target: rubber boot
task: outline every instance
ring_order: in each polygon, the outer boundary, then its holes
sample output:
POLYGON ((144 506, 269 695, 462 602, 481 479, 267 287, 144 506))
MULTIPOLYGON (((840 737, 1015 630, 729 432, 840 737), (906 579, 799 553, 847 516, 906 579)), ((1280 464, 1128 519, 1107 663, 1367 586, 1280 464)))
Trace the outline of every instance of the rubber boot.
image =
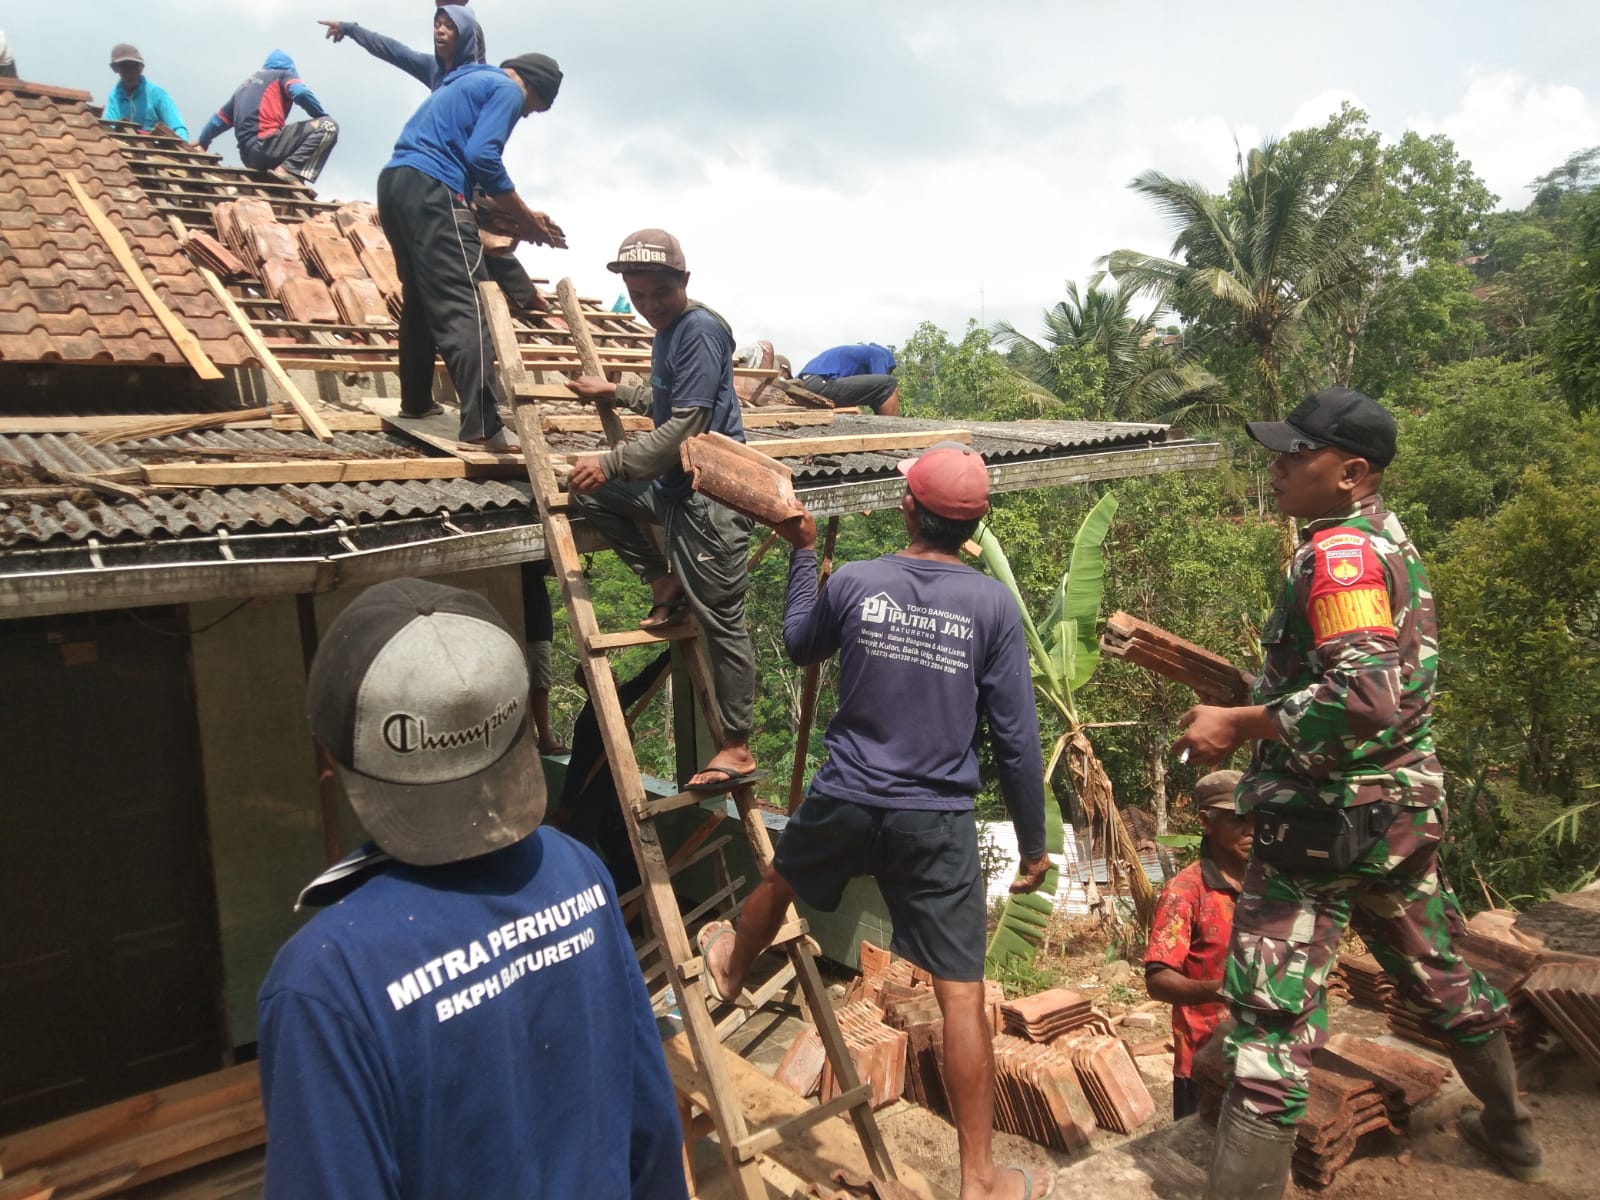
POLYGON ((1280 1200, 1286 1190, 1297 1129, 1253 1117, 1246 1112, 1225 1102, 1218 1127, 1204 1200, 1280 1200))
POLYGON ((1484 1105, 1483 1110, 1460 1113, 1457 1127, 1464 1138, 1491 1156, 1506 1173, 1523 1182, 1536 1183, 1544 1180, 1545 1172, 1541 1150, 1533 1135, 1531 1111, 1519 1100, 1514 1062, 1504 1030, 1497 1031, 1488 1041, 1472 1046, 1456 1046, 1451 1056, 1456 1070, 1471 1093, 1484 1105))

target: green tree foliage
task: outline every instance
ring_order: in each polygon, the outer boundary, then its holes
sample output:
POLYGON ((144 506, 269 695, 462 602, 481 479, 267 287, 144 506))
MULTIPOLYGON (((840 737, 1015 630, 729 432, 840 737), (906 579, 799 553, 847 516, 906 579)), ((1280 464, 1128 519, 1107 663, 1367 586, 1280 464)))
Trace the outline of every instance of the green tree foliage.
POLYGON ((953 344, 945 332, 930 322, 923 322, 907 342, 897 349, 897 370, 903 415, 910 417, 926 416, 986 420, 1029 418, 1060 418, 1068 416, 1060 400, 1049 392, 1023 381, 992 347, 989 334, 975 321, 969 321, 961 342, 953 344))
POLYGON ((1076 282, 1068 281, 1066 298, 1043 313, 1043 332, 1037 341, 1004 321, 993 327, 994 339, 1007 350, 1007 360, 1024 379, 1056 397, 1070 416, 1096 420, 1138 420, 1163 419, 1173 423, 1213 423, 1221 413, 1236 415, 1220 382, 1197 364, 1177 334, 1168 339, 1155 328, 1159 311, 1137 316, 1131 308, 1138 289, 1127 281, 1107 288, 1096 278, 1081 295, 1076 282))
POLYGON ((1175 309, 1184 319, 1254 351, 1255 413, 1263 419, 1279 420, 1284 412, 1284 376, 1307 321, 1327 315, 1359 285, 1365 266, 1364 207, 1376 176, 1371 162, 1359 162, 1346 177, 1330 182, 1323 165, 1270 139, 1238 159, 1238 171, 1227 197, 1216 197, 1197 184, 1150 170, 1132 183, 1176 228, 1169 258, 1125 249, 1114 251, 1105 259, 1113 275, 1175 309))
POLYGON ((1573 412, 1600 412, 1600 191, 1592 191, 1584 198, 1574 218, 1574 235, 1562 297, 1555 316, 1550 345, 1557 379, 1573 412))
POLYGON ((1398 396, 1401 453, 1386 475, 1383 492, 1417 545, 1428 555, 1439 548, 1446 534, 1462 519, 1489 518, 1517 493, 1525 468, 1538 465, 1560 478, 1565 476, 1579 450, 1579 428, 1559 401, 1549 375, 1529 375, 1520 364, 1493 358, 1443 366, 1398 396))

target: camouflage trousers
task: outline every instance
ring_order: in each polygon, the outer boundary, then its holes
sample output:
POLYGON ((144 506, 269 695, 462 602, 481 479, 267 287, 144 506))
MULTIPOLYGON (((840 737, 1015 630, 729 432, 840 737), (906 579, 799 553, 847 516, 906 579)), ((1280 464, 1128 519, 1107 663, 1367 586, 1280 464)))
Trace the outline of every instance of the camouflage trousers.
POLYGON ((1452 951, 1451 939, 1465 930, 1459 905, 1440 872, 1437 855, 1448 817, 1443 806, 1403 809, 1381 841, 1362 860, 1341 873, 1288 875, 1252 857, 1236 907, 1224 983, 1235 1024, 1226 1041, 1226 1058, 1233 1080, 1227 1101, 1260 1119, 1293 1126, 1305 1117, 1311 1057, 1327 1038, 1326 982, 1346 925, 1354 926, 1396 986, 1403 1004, 1461 1045, 1481 1042, 1506 1023, 1506 999, 1452 951))

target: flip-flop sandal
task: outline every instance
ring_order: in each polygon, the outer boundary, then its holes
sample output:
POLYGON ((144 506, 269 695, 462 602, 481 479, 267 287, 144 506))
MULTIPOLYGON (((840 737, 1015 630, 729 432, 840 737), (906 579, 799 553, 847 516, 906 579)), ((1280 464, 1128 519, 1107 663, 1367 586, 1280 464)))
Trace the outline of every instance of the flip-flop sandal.
POLYGON ((728 792, 737 787, 762 780, 770 776, 770 771, 758 768, 741 774, 721 766, 708 766, 698 773, 717 772, 724 778, 717 780, 708 780, 685 785, 685 791, 712 794, 728 792))
POLYGON ((652 614, 639 621, 639 628, 645 630, 660 628, 678 623, 682 618, 687 609, 688 603, 686 598, 681 597, 675 600, 652 606, 652 614), (658 610, 663 610, 663 615, 658 617, 653 614, 658 610))
POLYGON ((731 1004, 736 1002, 736 998, 731 998, 723 994, 709 966, 709 948, 724 936, 735 935, 734 925, 727 920, 712 921, 701 928, 696 937, 697 946, 704 964, 702 974, 708 994, 718 1003, 731 1004))
POLYGON ((1048 1186, 1038 1197, 1034 1196, 1032 1171, 1028 1167, 1017 1165, 1009 1168, 1022 1176, 1024 1185, 1023 1200, 1046 1200, 1054 1194, 1056 1181, 1054 1172, 1047 1172, 1048 1186))

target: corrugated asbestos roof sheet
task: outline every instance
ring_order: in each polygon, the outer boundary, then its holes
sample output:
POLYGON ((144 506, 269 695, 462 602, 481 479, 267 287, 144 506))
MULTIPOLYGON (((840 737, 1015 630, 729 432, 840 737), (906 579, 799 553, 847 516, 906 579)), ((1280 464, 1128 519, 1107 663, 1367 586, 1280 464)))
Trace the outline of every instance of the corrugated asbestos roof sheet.
MULTIPOLYGON (((60 497, 7 499, 0 490, 0 549, 97 539, 158 539, 270 530, 325 529, 335 521, 362 522, 421 515, 503 512, 520 523, 535 522, 527 483, 521 479, 407 481, 173 490, 138 499, 112 499, 75 491, 60 497)), ((78 434, 0 435, 0 487, 48 478, 58 471, 78 473, 128 472, 161 459, 152 452, 164 450, 166 461, 192 460, 196 449, 233 449, 262 457, 331 450, 343 456, 390 458, 420 453, 407 438, 379 433, 337 433, 330 447, 301 432, 224 429, 199 431, 137 443, 94 446, 78 434)), ((1153 444, 1165 440, 1165 427, 1079 423, 991 423, 915 421, 839 413, 830 426, 751 430, 750 439, 842 437, 961 427, 973 431, 973 444, 992 465, 1153 444)), ((819 456, 789 461, 800 488, 895 475, 895 463, 915 450, 819 456)), ((552 451, 578 454, 600 448, 599 435, 551 435, 552 451)))
POLYGON ((185 359, 76 203, 62 175, 72 171, 123 234, 159 296, 196 336, 207 355, 221 367, 255 364, 244 339, 179 246, 176 236, 139 186, 112 137, 86 105, 88 94, 0 79, 0 361, 185 365, 185 359))
MULTIPOLYGON (((355 523, 402 517, 515 510, 533 520, 528 484, 514 479, 393 481, 172 490, 138 499, 110 499, 83 492, 41 499, 0 500, 0 549, 63 541, 178 538, 216 533, 326 528, 338 520, 355 523)), ((408 440, 378 433, 337 433, 329 446, 306 434, 267 430, 209 430, 137 443, 143 449, 168 451, 167 461, 193 460, 193 449, 235 449, 268 457, 286 452, 330 450, 348 458, 395 458, 418 454, 408 440)), ((79 473, 125 471, 159 459, 151 453, 129 453, 124 445, 93 446, 78 434, 59 435, 13 435, 0 438, 0 483, 18 474, 12 464, 38 465, 46 476, 60 470, 79 473)))

